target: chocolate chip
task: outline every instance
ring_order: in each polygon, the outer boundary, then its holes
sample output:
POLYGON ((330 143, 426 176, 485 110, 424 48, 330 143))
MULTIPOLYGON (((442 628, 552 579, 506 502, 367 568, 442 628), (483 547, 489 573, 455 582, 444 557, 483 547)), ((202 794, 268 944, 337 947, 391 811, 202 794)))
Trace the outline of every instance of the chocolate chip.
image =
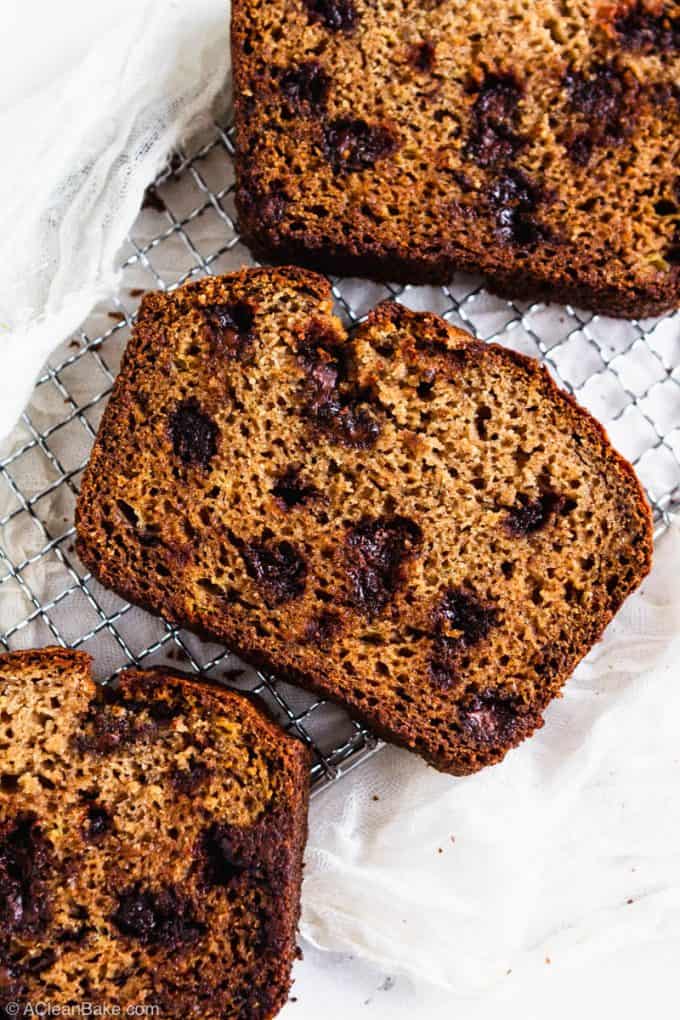
POLYGON ((298 342, 296 352, 298 360, 308 375, 314 377, 316 372, 320 373, 316 380, 319 386, 329 392, 341 381, 345 381, 348 377, 350 348, 327 323, 313 318, 307 325, 304 334, 298 342), (323 372, 324 368, 328 368, 328 375, 323 372))
POLYGON ((577 112, 584 115, 587 119, 606 124, 619 119, 621 110, 622 98, 625 92, 625 84, 622 73, 611 64, 595 66, 588 72, 570 70, 565 79, 565 83, 570 94, 571 107, 577 112))
POLYGON ((180 402, 170 416, 169 423, 169 430, 174 452, 184 464, 199 466, 206 470, 217 450, 219 430, 214 421, 202 411, 197 399, 192 397, 180 402))
POLYGON ((188 795, 192 794, 207 782, 212 770, 203 762, 192 758, 189 762, 187 768, 174 768, 171 775, 171 782, 176 791, 183 794, 188 795))
POLYGON ((37 933, 45 927, 49 918, 46 881, 52 863, 52 846, 48 839, 43 835, 35 814, 23 813, 16 817, 0 838, 0 924, 7 933, 37 933))
POLYGON ((467 705, 461 709, 459 721, 462 730, 477 742, 491 744, 499 743, 503 745, 511 738, 518 725, 518 716, 516 704, 511 698, 496 694, 489 690, 472 697, 467 705))
POLYGON ((516 503, 509 511, 504 520, 504 527, 514 536, 523 536, 535 533, 543 528, 557 514, 570 512, 575 506, 574 502, 554 492, 547 492, 534 499, 520 493, 516 503))
POLYGON ((298 358, 304 369, 307 377, 303 386, 303 413, 312 420, 316 428, 333 441, 355 448, 368 448, 375 443, 380 433, 380 427, 360 393, 351 380, 351 355, 349 345, 342 344, 336 335, 323 324, 313 320, 298 348, 298 358))
POLYGON ((272 494, 281 508, 289 510, 319 498, 320 494, 316 487, 305 482, 301 476, 299 467, 291 466, 281 475, 272 489, 272 494))
POLYGON ((196 920, 191 902, 172 887, 166 887, 157 892, 143 889, 137 884, 117 897, 119 901, 111 920, 121 933, 135 939, 145 946, 160 947, 171 950, 196 941, 204 934, 205 926, 196 920))
POLYGON ((254 311, 246 301, 236 301, 231 303, 207 305, 203 308, 208 328, 213 342, 221 353, 232 359, 242 360, 253 340, 254 311))
POLYGON ((323 646, 329 643, 342 627, 342 621, 340 615, 328 610, 323 610, 320 615, 309 622, 305 630, 304 636, 304 640, 309 643, 323 646))
POLYGON ((660 4, 654 10, 640 0, 614 19, 614 28, 624 49, 644 53, 663 53, 677 51, 680 47, 680 16, 674 16, 660 4))
POLYGON ((242 180, 238 190, 238 204, 243 215, 251 218, 256 216, 268 224, 274 226, 282 220, 288 200, 281 181, 272 181, 270 185, 266 188, 252 173, 247 180, 242 180))
POLYGON ((480 88, 471 110, 471 127, 465 151, 466 156, 484 168, 512 160, 525 142, 517 131, 519 116, 518 106, 522 95, 522 89, 514 76, 509 74, 488 74, 480 88))
POLYGON ((79 751, 105 755, 111 754, 128 745, 158 732, 159 728, 165 726, 184 709, 181 700, 170 701, 159 698, 144 702, 122 697, 120 693, 110 688, 104 688, 105 701, 94 700, 81 719, 80 725, 73 739, 79 751))
POLYGON ((316 400, 320 403, 327 401, 337 386, 339 376, 338 365, 332 361, 325 362, 318 361, 309 367, 308 373, 310 380, 313 384, 317 392, 316 400))
POLYGON ((83 752, 93 752, 99 754, 106 754, 114 752, 134 739, 136 735, 132 721, 125 715, 115 714, 109 710, 107 706, 94 703, 82 719, 80 727, 74 736, 74 741, 79 750, 83 752))
POLYGON ((347 532, 345 557, 351 586, 350 601, 356 608, 370 616, 380 614, 404 580, 404 563, 416 555, 422 540, 422 532, 418 524, 407 517, 398 515, 373 519, 365 518, 347 532))
POLYGON ((100 805, 92 804, 88 807, 87 811, 84 835, 87 840, 94 843, 98 843, 111 831, 112 825, 112 819, 107 809, 100 805))
POLYGON ((315 406, 314 412, 315 423, 320 430, 332 439, 347 446, 360 449, 368 448, 374 445, 380 434, 380 427, 368 409, 351 404, 345 404, 338 400, 328 400, 315 406))
POLYGON ((329 77, 318 61, 308 61, 285 72, 281 79, 280 86, 291 112, 308 116, 324 106, 329 89, 330 81, 329 77))
POLYGON ((353 0, 304 0, 309 16, 310 22, 320 22, 326 27, 334 31, 352 32, 358 21, 358 14, 353 0))
POLYGON ((457 640, 469 647, 484 639, 497 621, 498 611, 495 607, 480 600, 474 592, 467 588, 452 588, 445 592, 435 610, 433 618, 436 632, 450 640, 457 640))
POLYGON ((537 203, 537 194, 534 185, 522 171, 512 170, 495 179, 490 189, 490 203, 494 208, 501 209, 507 206, 517 203, 534 208, 537 203))
POLYGON ((587 72, 571 70, 564 79, 570 96, 570 109, 588 124, 585 128, 570 129, 565 132, 564 141, 571 159, 582 166, 588 163, 595 148, 621 144, 630 134, 634 126, 639 86, 633 77, 612 64, 599 64, 587 72))
POLYGON ((430 663, 430 677, 435 684, 442 688, 450 687, 455 679, 461 656, 464 650, 477 644, 484 639, 497 623, 498 611, 496 607, 481 600, 470 588, 452 588, 445 592, 433 612, 433 648, 430 663))
POLYGON ((275 606, 298 597, 304 592, 307 574, 307 565, 305 559, 289 541, 273 542, 264 539, 259 542, 241 543, 240 548, 248 573, 263 590, 266 600, 275 606))
POLYGON ((266 223, 275 224, 280 223, 283 218, 288 198, 282 190, 278 190, 273 188, 267 192, 263 193, 258 209, 262 218, 266 223))
POLYGON ((203 879, 208 886, 227 886, 230 882, 249 870, 249 862, 239 848, 239 842, 236 830, 227 824, 213 823, 203 835, 200 850, 204 862, 203 879))
POLYGON ((356 172, 371 168, 379 161, 394 152, 397 146, 396 139, 390 130, 383 125, 369 124, 364 119, 338 118, 326 125, 324 133, 325 153, 335 172, 356 172))
POLYGON ((512 168, 493 182, 489 190, 488 200, 496 222, 494 233, 499 242, 529 249, 539 242, 553 243, 557 240, 550 228, 540 222, 536 215, 537 210, 541 202, 546 200, 546 194, 521 171, 512 168))

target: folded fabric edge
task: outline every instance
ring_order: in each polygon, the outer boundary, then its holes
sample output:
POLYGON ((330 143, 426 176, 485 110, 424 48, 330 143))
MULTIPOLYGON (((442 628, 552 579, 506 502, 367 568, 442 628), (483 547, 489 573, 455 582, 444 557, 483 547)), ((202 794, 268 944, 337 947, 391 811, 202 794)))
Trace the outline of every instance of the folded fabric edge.
MULTIPOLYGON (((176 96, 163 96, 164 107, 173 109, 176 118, 165 126, 160 115, 155 131, 148 107, 140 108, 139 139, 135 148, 144 155, 135 168, 118 168, 119 174, 131 169, 136 172, 128 172, 115 219, 108 227, 109 236, 100 242, 101 265, 95 275, 84 279, 80 285, 76 281, 66 294, 51 301, 57 310, 37 314, 24 330, 12 331, 0 321, 0 441, 8 437, 29 400, 37 378, 50 353, 79 327, 96 304, 115 292, 121 274, 115 265, 115 255, 108 257, 108 251, 118 253, 141 207, 145 190, 164 165, 170 152, 205 128, 211 110, 229 73, 228 46, 224 51, 215 36, 213 23, 205 19, 206 49, 214 54, 213 66, 196 95, 179 105, 187 88, 186 83, 176 96)), ((58 80, 73 85, 85 65, 93 62, 91 53, 67 76, 59 75, 58 80)), ((39 104, 41 96, 48 97, 53 85, 26 101, 39 104)), ((164 18, 167 26, 167 13, 159 9, 159 23, 164 18)), ((228 22, 228 3, 223 14, 225 29, 228 22)), ((122 141, 129 142, 129 131, 122 141)))

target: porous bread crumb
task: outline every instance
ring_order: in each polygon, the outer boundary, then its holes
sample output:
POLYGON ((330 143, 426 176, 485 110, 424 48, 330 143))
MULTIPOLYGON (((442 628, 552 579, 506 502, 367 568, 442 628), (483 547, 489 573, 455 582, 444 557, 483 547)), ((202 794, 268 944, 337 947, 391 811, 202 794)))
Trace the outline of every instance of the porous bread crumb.
POLYGON ((84 1001, 100 1007, 157 1007, 159 1017, 271 1018, 287 998, 294 952, 306 815, 309 757, 304 746, 283 733, 242 696, 163 671, 126 670, 116 694, 97 688, 90 677, 89 656, 56 648, 0 656, 0 892, 0 974, 3 1002, 57 1006, 84 1001))
POLYGON ((612 450, 600 425, 563 393, 537 363, 499 346, 482 344, 435 316, 386 303, 375 309, 350 340, 331 312, 331 290, 324 278, 300 269, 259 269, 203 280, 168 294, 147 294, 83 481, 77 512, 78 549, 83 560, 105 586, 175 622, 219 639, 243 657, 342 702, 381 736, 415 750, 442 770, 466 774, 496 761, 542 723, 542 713, 624 600, 650 568, 652 517, 632 468, 612 450))
POLYGON ((235 99, 237 198, 242 234, 261 258, 303 263, 315 269, 408 282, 447 282, 455 270, 482 271, 493 288, 511 297, 549 297, 615 315, 642 317, 679 305, 680 299, 680 6, 676 0, 494 0, 486 2, 383 0, 234 0, 232 28, 235 99))

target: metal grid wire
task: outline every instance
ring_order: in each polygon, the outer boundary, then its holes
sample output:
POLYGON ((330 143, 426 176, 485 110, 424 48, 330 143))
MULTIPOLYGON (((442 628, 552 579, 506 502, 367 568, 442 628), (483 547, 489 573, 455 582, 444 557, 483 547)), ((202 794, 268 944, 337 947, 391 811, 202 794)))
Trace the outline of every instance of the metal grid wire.
MULTIPOLYGON (((379 745, 366 730, 338 708, 261 672, 243 671, 231 653, 154 618, 105 591, 81 565, 74 548, 73 512, 81 475, 126 343, 140 294, 147 289, 173 289, 190 278, 231 270, 254 261, 239 239, 233 203, 233 145, 231 129, 217 125, 207 142, 190 156, 180 150, 147 193, 144 206, 120 257, 121 285, 117 298, 93 313, 81 330, 54 354, 37 383, 34 398, 7 450, 0 454, 0 610, 5 595, 14 615, 9 621, 3 616, 0 644, 7 650, 52 643, 93 652, 97 677, 106 680, 130 664, 147 666, 170 662, 259 693, 286 727, 299 735, 314 751, 312 777, 316 790, 368 756, 379 745)), ((332 279, 338 311, 349 325, 357 323, 378 300, 390 296, 412 307, 433 310, 485 340, 495 340, 539 358, 565 388, 605 423, 615 444, 635 465, 648 493, 660 529, 680 503, 680 316, 634 322, 610 320, 575 309, 506 301, 489 296, 477 279, 461 275, 444 288, 400 287, 332 279)))

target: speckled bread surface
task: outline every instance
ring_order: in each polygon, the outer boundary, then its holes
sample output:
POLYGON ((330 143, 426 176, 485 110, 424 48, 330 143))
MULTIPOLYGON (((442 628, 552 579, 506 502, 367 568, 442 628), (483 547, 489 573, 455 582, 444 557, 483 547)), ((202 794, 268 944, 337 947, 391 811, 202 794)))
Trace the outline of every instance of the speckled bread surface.
POLYGON ((659 313, 680 304, 680 6, 677 0, 424 0, 234 0, 232 42, 235 87, 237 198, 242 234, 261 259, 300 263, 324 271, 408 282, 447 282, 455 270, 481 272, 494 290, 514 298, 550 298, 618 316, 637 317, 659 313))
POLYGON ((542 724, 542 712, 651 565, 651 514, 632 468, 612 449, 601 426, 555 385, 539 363, 497 345, 485 345, 437 317, 387 302, 377 307, 351 338, 333 315, 329 282, 310 271, 291 268, 249 270, 146 296, 85 475, 77 511, 78 553, 103 585, 175 622, 222 641, 246 659, 341 702, 385 738, 417 751, 440 769, 464 774, 493 763, 542 724))
POLYGON ((286 1000, 295 945, 306 821, 309 757, 306 747, 280 730, 255 706, 239 694, 160 669, 124 671, 116 692, 93 684, 88 655, 53 648, 2 655, 0 664, 0 1004, 8 1017, 10 1002, 21 1010, 79 1005, 83 1008, 153 1009, 149 1016, 219 1020, 270 1020, 286 1000))

